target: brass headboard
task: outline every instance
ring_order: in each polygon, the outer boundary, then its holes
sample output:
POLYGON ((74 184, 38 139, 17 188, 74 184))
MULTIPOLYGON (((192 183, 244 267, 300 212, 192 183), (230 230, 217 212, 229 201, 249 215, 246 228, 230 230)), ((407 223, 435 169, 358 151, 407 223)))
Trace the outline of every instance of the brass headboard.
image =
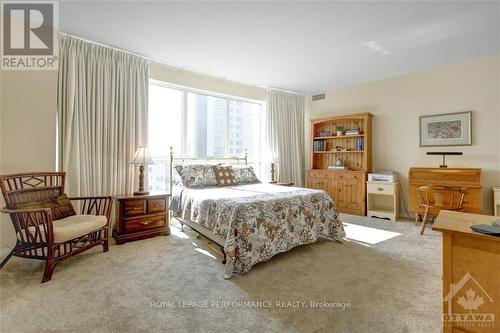
POLYGON ((185 161, 201 161, 199 162, 206 161, 222 161, 226 162, 229 161, 233 161, 233 164, 237 164, 244 163, 244 165, 248 165, 248 150, 244 148, 243 157, 174 157, 173 147, 170 147, 170 152, 169 175, 169 183, 170 193, 172 193, 173 185, 173 172, 174 162, 178 160, 181 164, 185 161))

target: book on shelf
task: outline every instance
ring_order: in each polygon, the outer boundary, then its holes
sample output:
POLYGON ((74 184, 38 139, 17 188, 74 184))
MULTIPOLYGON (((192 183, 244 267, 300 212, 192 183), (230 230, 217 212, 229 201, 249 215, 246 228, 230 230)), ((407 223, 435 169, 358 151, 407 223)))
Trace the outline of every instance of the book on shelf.
POLYGON ((321 140, 317 140, 313 141, 313 151, 317 152, 318 151, 322 151, 326 150, 326 146, 325 141, 321 140))
POLYGON ((332 165, 334 166, 328 166, 327 169, 330 170, 346 170, 349 168, 345 166, 338 166, 332 165))
POLYGON ((319 135, 319 137, 328 137, 332 136, 332 132, 330 131, 321 131, 319 135))
POLYGON ((355 149, 358 151, 363 151, 364 149, 364 139, 362 138, 358 138, 355 143, 355 149))
POLYGON ((361 134, 361 131, 358 129, 349 129, 347 130, 346 130, 345 134, 346 136, 351 135, 357 135, 361 134))

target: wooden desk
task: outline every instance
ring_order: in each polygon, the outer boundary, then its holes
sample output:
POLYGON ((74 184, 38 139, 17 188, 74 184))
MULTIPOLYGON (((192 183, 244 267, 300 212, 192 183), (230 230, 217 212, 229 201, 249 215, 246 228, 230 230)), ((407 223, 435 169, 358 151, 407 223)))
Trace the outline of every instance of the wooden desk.
POLYGON ((500 237, 489 236, 474 232, 470 229, 470 225, 483 224, 490 224, 496 217, 447 211, 441 211, 432 229, 443 232, 443 332, 500 332, 500 237), (473 319, 465 325, 459 318, 473 319), (473 315, 484 314, 482 321, 473 315), (452 284, 454 284, 454 290, 450 293, 452 284), (453 318, 453 314, 458 315, 453 318))
MULTIPOLYGON (((425 185, 455 186, 466 187, 467 189, 464 200, 464 208, 463 212, 481 214, 482 210, 481 172, 481 169, 473 168, 431 168, 411 167, 409 173, 409 210, 412 212, 417 212, 419 205, 419 200, 417 191, 418 187, 425 185)), ((437 216, 438 211, 430 209, 429 215, 437 216)), ((419 215, 423 215, 423 211, 419 211, 419 215)))

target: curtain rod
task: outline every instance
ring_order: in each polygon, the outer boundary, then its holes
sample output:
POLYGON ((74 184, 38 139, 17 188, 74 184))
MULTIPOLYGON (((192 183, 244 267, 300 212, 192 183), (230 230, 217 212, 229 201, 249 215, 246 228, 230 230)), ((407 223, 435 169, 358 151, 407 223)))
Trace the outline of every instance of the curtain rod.
POLYGON ((236 80, 223 78, 224 77, 192 69, 191 69, 176 65, 167 63, 163 61, 149 57, 136 53, 123 49, 105 44, 90 40, 77 36, 60 31, 58 34, 82 40, 86 42, 98 45, 109 48, 143 58, 151 62, 154 62, 177 69, 181 71, 189 71, 198 74, 204 75, 218 80, 225 81, 229 81, 237 83, 255 87, 268 90, 274 90, 300 95, 305 95, 301 93, 278 88, 268 87, 236 80))
POLYGON ((273 90, 287 93, 301 95, 306 95, 303 93, 297 92, 283 89, 277 88, 273 88, 271 87, 266 89, 273 90))
POLYGON ((136 53, 123 49, 105 44, 90 40, 81 37, 66 33, 60 31, 59 34, 81 40, 86 42, 89 43, 105 47, 122 52, 139 57, 149 61, 154 61, 154 60, 146 56, 136 53))

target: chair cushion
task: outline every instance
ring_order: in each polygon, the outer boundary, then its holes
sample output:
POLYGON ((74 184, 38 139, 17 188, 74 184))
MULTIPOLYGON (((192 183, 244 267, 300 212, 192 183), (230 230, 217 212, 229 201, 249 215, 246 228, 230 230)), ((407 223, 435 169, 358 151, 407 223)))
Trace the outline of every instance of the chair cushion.
MULTIPOLYGON (((106 216, 86 215, 74 215, 62 219, 53 221, 54 237, 54 243, 63 243, 72 239, 82 236, 99 229, 106 225, 107 221, 106 216)), ((45 236, 44 225, 40 225, 42 242, 46 242, 45 236)), ((32 226, 28 228, 32 235, 35 231, 35 227, 32 226)), ((17 238, 21 239, 18 232, 17 238)), ((23 229, 23 236, 25 236, 23 229)))
POLYGON ((27 209, 50 208, 51 210, 53 220, 57 220, 67 218, 65 217, 76 215, 76 213, 69 199, 65 193, 55 198, 42 198, 34 201, 22 203, 18 203, 14 205, 13 209, 27 209))

